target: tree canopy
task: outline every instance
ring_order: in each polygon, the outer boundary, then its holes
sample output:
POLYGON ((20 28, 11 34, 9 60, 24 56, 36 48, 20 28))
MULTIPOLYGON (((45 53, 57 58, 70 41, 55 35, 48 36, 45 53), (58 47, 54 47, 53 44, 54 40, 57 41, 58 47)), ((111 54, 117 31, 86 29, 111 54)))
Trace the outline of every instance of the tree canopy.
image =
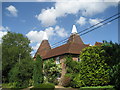
POLYGON ((28 38, 24 36, 23 35, 18 33, 8 32, 4 37, 3 35, 2 41, 3 39, 2 46, 2 72, 3 82, 8 82, 8 74, 10 70, 17 62, 22 62, 20 61, 27 58, 28 59, 26 60, 31 59, 31 55, 30 54, 31 50, 32 50, 30 46, 29 47, 30 40, 28 40, 28 38))
POLYGON ((109 83, 115 85, 115 88, 118 89, 120 88, 120 75, 119 77, 120 73, 120 44, 116 43, 113 43, 111 40, 110 42, 104 41, 103 45, 102 46, 102 47, 111 58, 108 62, 107 60, 107 62, 110 67, 110 77, 111 83, 109 83))
POLYGON ((118 64, 119 62, 120 64, 120 44, 116 43, 113 43, 111 40, 110 42, 104 41, 104 44, 103 42, 102 47, 110 57, 112 59, 107 62, 111 67, 118 64))

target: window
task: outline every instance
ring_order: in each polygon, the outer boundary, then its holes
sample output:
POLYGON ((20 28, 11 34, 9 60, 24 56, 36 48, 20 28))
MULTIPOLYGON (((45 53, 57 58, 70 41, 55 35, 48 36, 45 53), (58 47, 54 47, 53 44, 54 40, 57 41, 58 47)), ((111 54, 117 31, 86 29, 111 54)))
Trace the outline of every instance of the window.
POLYGON ((80 58, 78 58, 78 62, 80 62, 80 58))
POLYGON ((60 58, 58 56, 56 59, 56 64, 60 64, 60 58))

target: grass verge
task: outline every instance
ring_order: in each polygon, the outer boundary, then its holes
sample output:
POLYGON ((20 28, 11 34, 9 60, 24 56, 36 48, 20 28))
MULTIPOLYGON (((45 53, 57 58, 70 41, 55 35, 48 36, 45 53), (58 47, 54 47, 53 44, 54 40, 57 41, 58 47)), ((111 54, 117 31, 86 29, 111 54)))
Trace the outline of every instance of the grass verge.
POLYGON ((110 85, 108 86, 93 86, 85 87, 81 87, 80 90, 116 90, 113 88, 115 87, 110 85))

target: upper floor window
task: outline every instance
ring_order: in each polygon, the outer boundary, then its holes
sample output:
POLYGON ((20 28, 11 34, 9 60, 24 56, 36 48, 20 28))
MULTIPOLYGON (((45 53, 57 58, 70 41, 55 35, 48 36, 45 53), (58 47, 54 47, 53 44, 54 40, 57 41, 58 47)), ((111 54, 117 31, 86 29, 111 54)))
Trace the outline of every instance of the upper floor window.
POLYGON ((56 59, 56 64, 60 64, 60 58, 58 56, 56 59))

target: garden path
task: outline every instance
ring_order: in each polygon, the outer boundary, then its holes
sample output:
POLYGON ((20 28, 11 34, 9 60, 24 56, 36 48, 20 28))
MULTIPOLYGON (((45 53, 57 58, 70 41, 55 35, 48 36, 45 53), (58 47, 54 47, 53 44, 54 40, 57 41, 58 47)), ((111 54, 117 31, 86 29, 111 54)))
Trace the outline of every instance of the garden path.
POLYGON ((68 88, 61 86, 55 86, 55 89, 53 90, 77 90, 79 89, 72 88, 68 88))

